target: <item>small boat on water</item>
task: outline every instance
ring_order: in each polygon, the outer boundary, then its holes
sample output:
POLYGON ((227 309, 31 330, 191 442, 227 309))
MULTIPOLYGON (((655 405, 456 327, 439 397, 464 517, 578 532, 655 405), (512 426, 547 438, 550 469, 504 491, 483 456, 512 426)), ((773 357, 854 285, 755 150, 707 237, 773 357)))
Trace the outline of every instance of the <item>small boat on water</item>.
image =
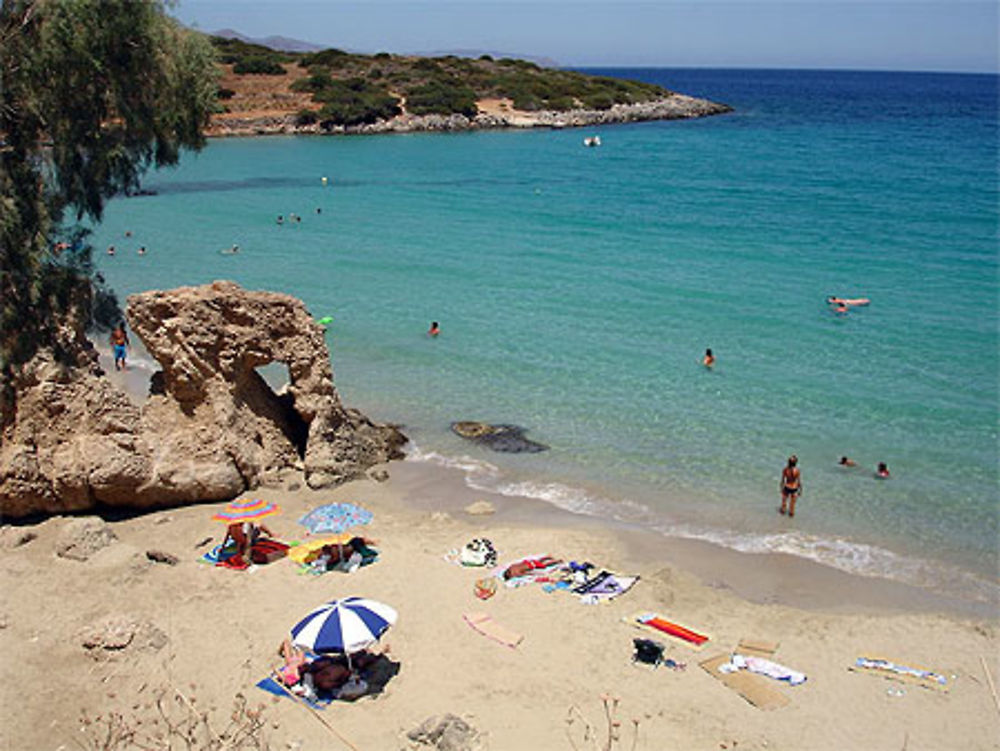
POLYGON ((599 136, 595 135, 588 137, 584 138, 583 142, 584 146, 589 147, 597 147, 601 146, 601 141, 599 136))

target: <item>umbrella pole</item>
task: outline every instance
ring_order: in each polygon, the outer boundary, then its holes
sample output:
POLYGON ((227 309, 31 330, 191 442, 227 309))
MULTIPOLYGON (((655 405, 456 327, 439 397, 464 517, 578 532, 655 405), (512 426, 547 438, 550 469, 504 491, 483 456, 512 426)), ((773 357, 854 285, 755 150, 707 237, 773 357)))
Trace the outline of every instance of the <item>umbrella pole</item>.
POLYGON ((294 701, 304 707, 319 721, 341 741, 353 751, 359 751, 359 749, 349 740, 340 733, 329 723, 308 703, 302 700, 290 691, 275 674, 275 683, 294 701))

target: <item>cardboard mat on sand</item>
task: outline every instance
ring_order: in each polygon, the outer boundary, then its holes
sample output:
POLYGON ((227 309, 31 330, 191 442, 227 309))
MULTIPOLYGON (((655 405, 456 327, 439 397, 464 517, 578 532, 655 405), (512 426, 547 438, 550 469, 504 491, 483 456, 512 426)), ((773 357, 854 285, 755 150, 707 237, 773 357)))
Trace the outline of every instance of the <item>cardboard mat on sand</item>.
POLYGON ((724 673, 719 670, 720 666, 728 663, 730 658, 729 654, 721 654, 702 661, 699 663, 704 670, 728 687, 735 691, 749 703, 762 710, 773 710, 789 705, 790 699, 771 685, 769 679, 743 671, 724 673))

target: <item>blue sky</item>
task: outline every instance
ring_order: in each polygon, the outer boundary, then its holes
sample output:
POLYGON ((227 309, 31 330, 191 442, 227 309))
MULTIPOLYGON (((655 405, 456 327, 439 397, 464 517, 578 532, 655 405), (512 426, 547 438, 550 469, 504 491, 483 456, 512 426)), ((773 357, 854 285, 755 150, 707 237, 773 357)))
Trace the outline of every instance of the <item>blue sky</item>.
POLYGON ((182 21, 207 32, 230 27, 255 38, 275 34, 360 52, 423 52, 465 49, 495 51, 550 58, 565 66, 657 66, 827 68, 998 72, 998 3, 975 0, 875 0, 780 0, 615 1, 571 0, 367 0, 353 3, 336 0, 181 0, 171 12, 182 21))

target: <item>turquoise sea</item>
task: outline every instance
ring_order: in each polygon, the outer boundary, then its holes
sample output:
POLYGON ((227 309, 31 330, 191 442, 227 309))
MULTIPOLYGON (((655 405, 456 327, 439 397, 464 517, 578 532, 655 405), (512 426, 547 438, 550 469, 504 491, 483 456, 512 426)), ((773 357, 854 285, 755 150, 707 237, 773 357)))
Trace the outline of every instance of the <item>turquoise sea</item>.
POLYGON ((463 468, 470 484, 660 531, 664 534, 708 539, 745 551, 784 551, 862 574, 894 578, 982 601, 998 598, 998 569, 998 77, 991 75, 742 70, 620 69, 602 73, 647 80, 735 106, 735 114, 701 120, 565 130, 344 137, 276 137, 218 140, 174 169, 150 174, 143 186, 157 195, 114 200, 93 237, 99 268, 119 294, 223 279, 300 296, 316 316, 334 316, 329 334, 337 386, 345 402, 379 419, 403 423, 413 441, 411 459, 463 468), (449 432, 449 422, 465 419, 519 424, 552 449, 535 455, 503 455, 471 445, 449 432), (791 452, 799 455, 805 490, 794 521, 777 514, 779 473, 791 452), (827 295, 870 297, 871 305, 837 317, 823 303, 827 295), (706 346, 719 358, 711 373, 698 364, 706 346), (878 461, 888 462, 891 480, 873 478, 878 461), (442 323, 439 339, 424 336, 431 320, 442 323), (582 138, 599 133, 601 148, 583 148, 582 138), (843 453, 859 462, 853 470, 836 466, 843 453), (239 255, 220 254, 237 242, 239 255), (274 222, 295 213, 301 222, 274 222))

